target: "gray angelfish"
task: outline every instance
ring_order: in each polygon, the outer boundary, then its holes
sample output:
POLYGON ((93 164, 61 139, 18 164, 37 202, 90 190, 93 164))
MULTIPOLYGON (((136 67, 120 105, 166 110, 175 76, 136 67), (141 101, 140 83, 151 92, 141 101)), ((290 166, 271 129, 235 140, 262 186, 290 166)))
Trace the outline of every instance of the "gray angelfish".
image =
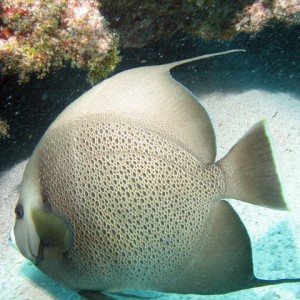
POLYGON ((250 242, 246 229, 235 211, 224 199, 231 198, 275 209, 286 209, 267 131, 264 122, 257 123, 229 152, 224 158, 216 162, 216 144, 214 131, 208 114, 193 94, 170 76, 170 69, 181 64, 234 51, 228 51, 164 65, 136 68, 122 72, 98 84, 65 109, 48 129, 37 146, 25 170, 19 199, 16 208, 16 221, 12 237, 21 253, 52 279, 90 299, 110 298, 102 293, 119 294, 124 290, 151 290, 176 293, 219 294, 260 286, 288 282, 296 282, 300 279, 264 280, 254 277, 250 242))

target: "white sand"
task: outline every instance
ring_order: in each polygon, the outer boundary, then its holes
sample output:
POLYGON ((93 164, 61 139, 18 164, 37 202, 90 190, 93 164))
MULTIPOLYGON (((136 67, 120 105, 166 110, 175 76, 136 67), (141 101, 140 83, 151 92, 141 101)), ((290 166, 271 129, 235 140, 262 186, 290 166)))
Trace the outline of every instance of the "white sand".
MULTIPOLYGON (((281 167, 281 173, 284 184, 287 202, 293 212, 279 212, 232 201, 231 202, 243 220, 249 232, 252 241, 255 273, 257 277, 267 279, 300 277, 300 167, 300 100, 288 94, 276 93, 254 90, 237 94, 231 94, 217 93, 201 96, 201 100, 209 112, 216 130, 217 137, 218 157, 222 157, 238 139, 255 123, 261 119, 266 118, 269 122, 270 131, 273 137, 274 144, 281 167)), ((0 293, 0 299, 79 299, 75 294, 55 284, 28 262, 14 249, 8 245, 7 241, 10 230, 14 222, 14 208, 18 193, 18 189, 25 163, 20 163, 10 170, 0 175, 0 293)), ((266 300, 285 299, 300 299, 300 284, 284 284, 276 286, 259 288, 220 296, 164 296, 160 299, 260 299, 266 300)))

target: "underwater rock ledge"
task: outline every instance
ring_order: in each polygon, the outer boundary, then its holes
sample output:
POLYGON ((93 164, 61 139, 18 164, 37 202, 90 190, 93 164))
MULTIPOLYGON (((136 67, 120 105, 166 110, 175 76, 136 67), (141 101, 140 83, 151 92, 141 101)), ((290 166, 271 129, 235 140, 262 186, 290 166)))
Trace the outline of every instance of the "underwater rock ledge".
POLYGON ((119 0, 115 1, 103 0, 53 0, 33 1, 3 0, 0 4, 0 72, 4 75, 18 74, 20 84, 30 79, 31 74, 35 74, 39 78, 45 77, 49 72, 61 68, 67 64, 83 69, 87 72, 89 82, 94 83, 106 77, 113 72, 120 59, 119 48, 140 48, 163 39, 169 39, 177 33, 182 32, 208 40, 216 39, 225 40, 231 39, 242 32, 255 33, 279 21, 289 25, 300 25, 300 2, 296 0, 255 0, 249 1, 221 0, 193 0, 143 1, 133 0, 129 1, 119 0))
POLYGON ((283 22, 288 25, 295 24, 300 25, 300 2, 295 0, 266 0, 244 1, 226 0, 222 1, 218 0, 191 0, 185 1, 181 0, 155 1, 149 0, 141 2, 137 0, 127 1, 121 0, 115 1, 101 0, 101 6, 100 10, 103 15, 110 23, 109 27, 119 33, 120 39, 120 46, 126 48, 134 47, 139 48, 164 38, 170 38, 177 32, 182 31, 197 37, 200 37, 206 40, 216 39, 227 40, 232 38, 241 32, 252 33, 260 31, 267 25, 269 26, 277 22, 283 22))

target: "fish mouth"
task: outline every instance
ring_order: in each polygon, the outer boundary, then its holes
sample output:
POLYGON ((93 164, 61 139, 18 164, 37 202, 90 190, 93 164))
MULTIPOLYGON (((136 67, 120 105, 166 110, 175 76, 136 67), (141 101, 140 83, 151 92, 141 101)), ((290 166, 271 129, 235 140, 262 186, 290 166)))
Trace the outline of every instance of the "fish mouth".
POLYGON ((39 245, 37 250, 36 251, 36 247, 32 247, 32 245, 30 242, 30 238, 28 233, 27 242, 27 251, 25 246, 25 248, 19 248, 18 244, 16 243, 14 234, 11 234, 10 239, 10 244, 14 247, 26 258, 31 261, 34 265, 38 266, 42 261, 44 257, 44 245, 43 241, 40 240, 38 245, 39 245))
POLYGON ((28 248, 30 255, 30 257, 27 257, 32 263, 36 265, 37 259, 38 261, 39 253, 38 255, 39 251, 38 251, 37 255, 35 254, 36 250, 35 252, 32 248, 31 242, 30 244, 30 237, 28 232, 27 236, 28 244, 28 248))
POLYGON ((44 257, 44 245, 42 241, 39 244, 38 251, 37 255, 34 255, 29 245, 30 250, 31 258, 27 258, 36 266, 39 266, 42 261, 43 261, 44 257))
POLYGON ((44 257, 44 244, 42 240, 41 240, 39 244, 38 250, 38 254, 35 258, 35 260, 34 264, 37 266, 43 261, 44 257))
POLYGON ((9 245, 14 248, 20 252, 19 248, 18 247, 15 239, 14 230, 12 229, 9 236, 8 241, 9 245))
POLYGON ((37 255, 34 254, 34 250, 33 252, 29 241, 29 237, 28 236, 29 255, 24 255, 23 253, 18 246, 15 239, 14 230, 12 229, 9 236, 8 241, 9 245, 11 246, 17 250, 21 253, 34 264, 37 266, 41 263, 44 257, 44 245, 43 241, 40 241, 37 255))

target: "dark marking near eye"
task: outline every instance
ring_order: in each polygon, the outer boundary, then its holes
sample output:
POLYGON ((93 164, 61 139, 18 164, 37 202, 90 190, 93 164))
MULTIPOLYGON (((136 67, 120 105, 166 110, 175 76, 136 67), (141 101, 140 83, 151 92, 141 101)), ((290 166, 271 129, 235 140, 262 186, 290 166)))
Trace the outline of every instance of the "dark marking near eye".
POLYGON ((22 219, 24 216, 24 209, 22 205, 20 204, 18 204, 15 209, 15 214, 17 219, 22 219))

